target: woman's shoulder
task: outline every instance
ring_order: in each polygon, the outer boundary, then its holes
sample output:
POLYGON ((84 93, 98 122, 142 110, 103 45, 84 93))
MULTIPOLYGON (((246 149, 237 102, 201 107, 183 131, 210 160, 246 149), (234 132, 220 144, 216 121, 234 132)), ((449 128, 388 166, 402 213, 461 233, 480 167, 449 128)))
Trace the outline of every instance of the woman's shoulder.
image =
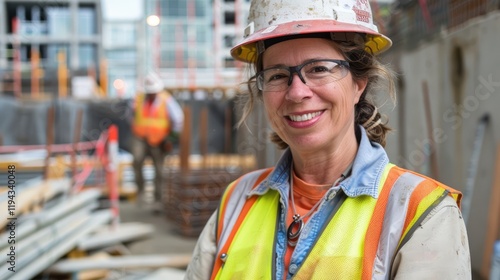
POLYGON ((393 172, 393 176, 398 178, 403 175, 406 176, 407 180, 401 180, 407 185, 413 185, 415 191, 418 188, 419 193, 422 194, 429 193, 436 189, 440 189, 447 193, 451 197, 455 200, 458 205, 460 205, 462 199, 462 195, 461 191, 457 190, 438 180, 417 172, 397 166, 393 166, 390 171, 393 172))
POLYGON ((446 189, 453 189, 446 184, 436 179, 421 173, 408 169, 395 165, 393 165, 390 171, 398 175, 406 174, 404 173, 410 174, 415 177, 420 179, 420 183, 428 184, 431 185, 442 187, 446 189))
POLYGON ((255 185, 263 181, 274 169, 275 168, 262 168, 264 169, 259 169, 251 171, 248 172, 241 175, 236 181, 237 183, 238 181, 238 186, 239 185, 243 184, 241 183, 255 185))
POLYGON ((274 168, 266 168, 262 169, 258 169, 244 173, 231 183, 226 190, 226 192, 232 192, 238 190, 237 192, 248 192, 260 183, 272 172, 274 168))

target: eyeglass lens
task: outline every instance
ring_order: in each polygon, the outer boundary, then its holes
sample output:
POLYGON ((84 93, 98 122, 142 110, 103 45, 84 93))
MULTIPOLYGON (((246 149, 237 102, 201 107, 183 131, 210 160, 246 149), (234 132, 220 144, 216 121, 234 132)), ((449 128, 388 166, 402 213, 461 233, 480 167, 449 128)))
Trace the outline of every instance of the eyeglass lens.
POLYGON ((289 67, 278 66, 265 69, 257 74, 257 85, 260 91, 283 91, 287 89, 291 83, 293 78, 293 74, 296 72, 301 80, 310 87, 321 86, 344 78, 348 72, 348 62, 341 60, 313 60, 297 66, 289 67))

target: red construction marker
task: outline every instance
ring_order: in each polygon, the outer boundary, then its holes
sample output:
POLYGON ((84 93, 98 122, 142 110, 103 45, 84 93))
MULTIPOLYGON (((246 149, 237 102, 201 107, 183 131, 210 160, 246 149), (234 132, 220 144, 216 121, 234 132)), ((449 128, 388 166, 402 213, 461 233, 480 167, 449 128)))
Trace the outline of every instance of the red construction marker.
POLYGON ((113 215, 113 226, 117 226, 119 222, 119 203, 118 178, 117 174, 118 168, 118 129, 116 125, 110 125, 108 132, 108 156, 109 160, 108 164, 107 173, 109 193, 109 197, 112 211, 113 215))

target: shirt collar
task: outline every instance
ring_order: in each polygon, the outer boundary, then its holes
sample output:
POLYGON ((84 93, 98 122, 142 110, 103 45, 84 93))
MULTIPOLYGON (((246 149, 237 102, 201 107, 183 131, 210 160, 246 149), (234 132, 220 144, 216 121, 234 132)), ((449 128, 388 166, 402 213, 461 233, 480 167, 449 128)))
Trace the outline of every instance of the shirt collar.
MULTIPOLYGON (((340 183, 340 187, 348 197, 355 197, 363 195, 368 195, 374 198, 378 198, 378 184, 385 167, 389 161, 388 157, 383 147, 379 144, 369 140, 365 130, 362 126, 359 126, 361 137, 357 153, 354 160, 350 176, 340 183)), ((265 194, 270 189, 276 190, 282 193, 287 193, 289 186, 290 169, 292 157, 290 149, 287 149, 281 157, 272 172, 258 186, 248 193, 248 196, 265 194)))
POLYGON ((386 165, 389 163, 388 157, 383 147, 379 144, 375 142, 371 142, 368 137, 365 130, 362 126, 358 126, 361 132, 361 138, 357 153, 353 163, 352 171, 351 175, 340 184, 342 189, 348 196, 353 197, 364 195, 368 195, 374 198, 378 198, 378 185, 386 165))

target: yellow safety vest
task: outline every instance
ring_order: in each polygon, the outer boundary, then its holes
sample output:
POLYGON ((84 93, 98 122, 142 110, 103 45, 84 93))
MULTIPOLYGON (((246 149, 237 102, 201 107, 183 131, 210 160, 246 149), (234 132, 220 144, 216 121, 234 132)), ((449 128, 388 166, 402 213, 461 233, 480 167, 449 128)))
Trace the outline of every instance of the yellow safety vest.
POLYGON ((146 107, 144 102, 145 98, 145 94, 139 94, 136 96, 135 107, 135 117, 132 126, 132 132, 137 136, 146 140, 151 145, 155 146, 161 143, 168 135, 170 131, 170 122, 168 118, 168 112, 166 107, 168 96, 166 93, 159 93, 156 97, 156 99, 150 107, 146 107))
MULTIPOLYGON (((437 204, 450 194, 460 206, 461 193, 434 180, 413 172, 388 164, 385 169, 378 188, 379 195, 377 200, 370 196, 345 197, 322 232, 318 234, 318 239, 302 264, 294 275, 294 279, 384 279, 390 272, 393 258, 398 250, 409 238, 418 225, 437 204), (397 238, 389 238, 389 229, 392 234, 396 234, 397 238)), ((273 169, 268 169, 260 173, 252 173, 229 186, 222 199, 218 214, 217 235, 218 251, 212 274, 211 279, 275 279, 275 243, 277 224, 279 220, 279 192, 269 189, 265 195, 246 197, 246 193, 263 181, 273 169)))

